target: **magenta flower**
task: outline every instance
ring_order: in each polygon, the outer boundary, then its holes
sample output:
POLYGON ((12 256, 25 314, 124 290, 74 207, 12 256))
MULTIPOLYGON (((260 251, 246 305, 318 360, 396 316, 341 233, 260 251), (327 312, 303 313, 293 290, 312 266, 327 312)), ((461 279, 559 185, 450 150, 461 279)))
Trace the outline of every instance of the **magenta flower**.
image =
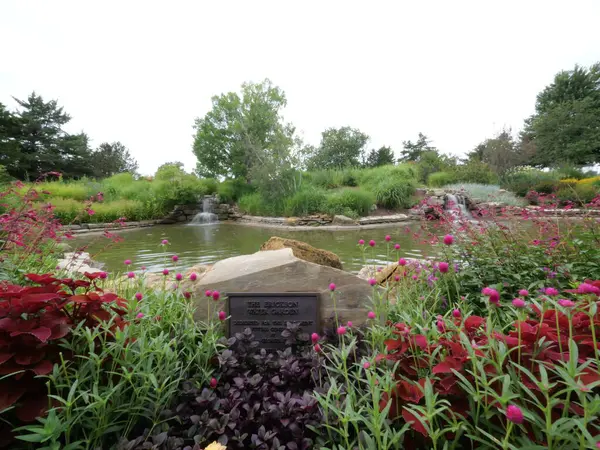
POLYGON ((571 308, 575 306, 576 305, 573 301, 566 299, 559 299, 557 303, 561 306, 567 308, 571 308))
POLYGON ((367 315, 369 319, 375 319, 376 317, 376 316, 375 312, 371 311, 367 313, 369 314, 367 315))
POLYGON ((133 262, 129 259, 126 259, 124 262, 125 265, 129 265, 133 262))
POLYGON ((189 278, 190 278, 191 281, 196 281, 197 279, 197 274, 195 273, 191 273, 189 278))
POLYGON ((521 410, 518 406, 514 405, 509 405, 506 410, 506 415, 508 420, 516 424, 522 424, 524 420, 524 418, 523 414, 521 410))
POLYGON ((520 289, 518 293, 521 297, 525 297, 529 295, 529 294, 528 290, 524 289, 520 289))
POLYGON ((375 286, 377 283, 377 281, 373 278, 369 279, 368 281, 371 286, 375 286))
POLYGON ((330 283, 329 288, 329 290, 333 292, 334 290, 335 292, 336 287, 335 283, 330 283))
POLYGON ((321 351, 321 347, 318 343, 316 344, 315 344, 313 348, 316 353, 320 353, 321 351))
POLYGON ((364 245, 365 243, 366 242, 362 239, 361 238, 358 242, 358 245, 364 245))
POLYGON ((169 274, 169 270, 168 269, 164 269, 162 273, 163 273, 163 275, 167 276, 169 274))
POLYGON ((402 266, 406 266, 407 262, 404 258, 400 258, 398 262, 399 265, 402 266))
POLYGON ((559 293, 560 292, 556 289, 552 287, 548 287, 550 288, 546 288, 544 292, 545 292, 546 295, 551 296, 557 296, 559 293))
POLYGON ((370 240, 369 242, 369 246, 374 247, 376 244, 375 240, 370 240))
POLYGON ((206 290, 205 292, 205 296, 208 297, 212 297, 212 291, 210 290, 206 290))
POLYGON ((462 317, 461 316, 461 313, 459 309, 454 309, 452 312, 453 317, 458 318, 462 317))
POLYGON ((486 287, 482 289, 482 294, 489 297, 494 290, 492 288, 486 287))
POLYGON ((384 239, 385 239, 386 242, 390 242, 391 241, 391 237, 390 235, 386 235, 384 239))
POLYGON ((596 294, 596 295, 600 294, 600 288, 597 287, 589 283, 584 282, 579 285, 577 289, 577 293, 582 294, 596 294))
POLYGON ((319 335, 316 333, 312 333, 311 336, 311 340, 313 344, 317 343, 319 340, 319 335))
POLYGON ((363 363, 363 367, 365 370, 369 369, 371 365, 370 364, 368 361, 363 363))
POLYGON ((514 298, 512 301, 513 306, 517 308, 524 308, 525 306, 526 305, 524 300, 520 298, 514 298))
POLYGON ((181 273, 177 273, 175 278, 176 278, 177 281, 181 281, 183 278, 182 274, 181 273))
POLYGON ((142 319, 144 316, 144 314, 140 312, 140 314, 139 312, 136 316, 137 319, 142 319))
POLYGON ((213 377, 210 381, 210 387, 214 389, 215 387, 216 389, 217 383, 218 385, 217 379, 213 377))
POLYGON ((401 244, 395 244, 394 246, 395 250, 399 250, 401 246, 399 245, 401 244))
POLYGON ((454 241, 454 237, 450 234, 448 234, 444 236, 443 240, 444 244, 448 245, 452 245, 454 241))
POLYGON ((396 275, 395 274, 394 279, 397 283, 400 279, 400 276, 399 275, 396 275))
POLYGON ((212 292, 212 297, 214 301, 218 301, 220 297, 220 295, 219 291, 216 291, 216 290, 212 292))
POLYGON ((499 304, 500 296, 499 298, 499 294, 497 291, 493 291, 489 297, 490 304, 491 303, 497 305, 499 304))
POLYGON ((106 279, 108 275, 107 272, 102 272, 99 274, 99 278, 102 279, 106 279))
POLYGON ((350 321, 347 322, 347 327, 350 328, 353 326, 353 323, 350 321))
POLYGON ((146 271, 147 267, 146 269, 146 266, 141 266, 141 270, 144 271, 146 271))
POLYGON ((440 272, 443 273, 447 273, 449 269, 449 267, 448 263, 444 262, 440 262, 438 266, 440 272))
POLYGON ((337 328, 337 333, 338 335, 342 335, 346 334, 346 330, 347 331, 345 327, 343 326, 341 326, 337 328))
POLYGON ((192 295, 190 291, 185 291, 183 294, 185 299, 190 299, 192 295))
POLYGON ((419 279, 418 278, 418 276, 416 275, 412 275, 412 279, 415 280, 419 279))
POLYGON ((440 333, 441 333, 445 332, 445 324, 443 320, 437 320, 436 325, 437 328, 440 333))
POLYGON ((218 317, 220 321, 224 321, 226 318, 226 313, 223 311, 219 311, 218 316, 218 317))
POLYGON ((170 242, 166 239, 163 239, 161 243, 162 246, 170 244, 168 243, 170 242))
POLYGON ((135 277, 135 273, 130 271, 129 273, 128 271, 127 277, 131 279, 135 277))
POLYGON ((143 294, 139 292, 135 293, 135 296, 136 300, 141 301, 143 297, 143 294))
POLYGON ((178 257, 177 255, 173 255, 172 257, 172 261, 175 262, 177 262, 179 258, 178 257))

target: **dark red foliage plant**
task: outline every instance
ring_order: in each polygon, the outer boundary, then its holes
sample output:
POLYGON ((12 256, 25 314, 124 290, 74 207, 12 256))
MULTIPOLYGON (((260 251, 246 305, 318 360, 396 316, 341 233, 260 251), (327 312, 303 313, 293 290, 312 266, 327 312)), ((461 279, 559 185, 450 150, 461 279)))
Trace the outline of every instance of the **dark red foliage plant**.
MULTIPOLYGON (((13 426, 33 421, 44 414, 49 406, 48 394, 43 376, 52 372, 54 364, 60 361, 60 339, 68 337, 73 327, 83 322, 86 326, 93 327, 102 322, 112 320, 113 327, 122 327, 125 323, 122 317, 125 313, 126 301, 111 293, 104 293, 94 284, 100 273, 86 274, 87 280, 59 279, 50 274, 27 274, 26 278, 36 285, 22 286, 4 282, 0 283, 0 414, 3 419, 0 423, 0 445, 10 434, 9 421, 13 426)), ((67 359, 71 355, 62 355, 67 359)))

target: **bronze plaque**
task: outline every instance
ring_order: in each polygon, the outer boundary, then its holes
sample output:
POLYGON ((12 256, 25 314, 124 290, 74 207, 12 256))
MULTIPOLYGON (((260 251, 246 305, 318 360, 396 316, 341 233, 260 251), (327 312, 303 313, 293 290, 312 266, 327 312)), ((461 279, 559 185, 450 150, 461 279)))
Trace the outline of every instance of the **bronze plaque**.
POLYGON ((250 328, 262 347, 268 349, 284 349, 286 339, 280 335, 286 328, 288 322, 299 323, 302 332, 310 334, 318 331, 319 323, 319 294, 315 293, 228 293, 228 308, 230 316, 229 323, 229 337, 233 336, 237 333, 243 332, 246 328, 250 328))

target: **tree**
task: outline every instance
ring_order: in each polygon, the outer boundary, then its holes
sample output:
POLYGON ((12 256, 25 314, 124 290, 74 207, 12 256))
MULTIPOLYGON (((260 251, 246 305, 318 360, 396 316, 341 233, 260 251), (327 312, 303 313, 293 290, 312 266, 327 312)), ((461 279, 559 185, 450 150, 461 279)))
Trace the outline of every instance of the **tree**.
POLYGON ((252 181, 253 174, 263 169, 266 165, 280 167, 280 163, 289 161, 290 149, 294 142, 294 126, 284 123, 281 113, 286 104, 285 93, 267 79, 260 83, 243 83, 240 94, 233 92, 212 97, 212 109, 202 118, 196 118, 194 127, 196 131, 193 146, 193 150, 198 160, 196 169, 199 175, 210 177, 224 176, 238 178, 245 178, 248 183, 252 181))
POLYGON ((322 134, 320 146, 316 148, 314 153, 308 162, 308 166, 311 170, 318 169, 334 169, 360 166, 360 162, 364 157, 365 147, 369 139, 369 136, 357 129, 346 126, 337 129, 333 128, 326 129, 322 134))
POLYGON ((0 120, 2 124, 0 134, 0 139, 3 151, 1 163, 5 165, 9 174, 19 179, 37 178, 43 174, 52 171, 60 172, 67 178, 93 174, 90 156, 89 139, 85 133, 71 135, 65 132, 62 127, 70 121, 70 116, 53 100, 46 102, 34 92, 25 100, 14 99, 22 109, 14 113, 8 113, 2 106, 0 120))
POLYGON ((431 141, 423 134, 419 132, 416 144, 411 141, 403 141, 403 149, 401 152, 400 162, 418 162, 421 158, 424 152, 435 151, 437 154, 437 148, 430 146, 431 141))
POLYGON ((104 178, 119 173, 127 172, 135 174, 138 168, 138 162, 130 155, 129 150, 119 141, 111 143, 102 143, 94 152, 92 156, 94 163, 94 175, 99 178, 104 178))
POLYGON ((528 163, 539 166, 554 166, 564 163, 579 165, 593 164, 600 161, 600 62, 588 68, 577 66, 571 71, 562 71, 555 76, 554 81, 541 92, 537 97, 535 114, 526 120, 522 138, 529 150, 535 150, 528 163))
POLYGON ((376 167, 386 165, 394 164, 395 160, 393 152, 390 147, 383 146, 376 150, 372 149, 369 153, 364 164, 366 168, 367 167, 376 167))
POLYGON ((512 136, 510 130, 502 130, 498 135, 493 138, 487 139, 476 147, 468 156, 468 161, 485 162, 496 174, 502 174, 508 170, 523 163, 523 153, 522 149, 512 136))

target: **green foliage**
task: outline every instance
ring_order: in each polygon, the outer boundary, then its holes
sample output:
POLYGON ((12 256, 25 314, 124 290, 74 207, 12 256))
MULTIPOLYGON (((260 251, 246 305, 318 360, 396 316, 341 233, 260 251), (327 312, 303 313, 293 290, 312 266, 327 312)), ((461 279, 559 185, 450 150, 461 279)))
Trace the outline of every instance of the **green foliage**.
POLYGON ((500 187, 496 185, 469 183, 456 183, 454 184, 446 185, 445 188, 452 190, 459 191, 463 190, 469 198, 478 199, 488 202, 499 202, 504 203, 510 206, 525 206, 526 202, 524 199, 517 197, 511 192, 506 191, 504 192, 500 192, 500 187))
POLYGON ((427 182, 428 185, 432 187, 441 187, 453 183, 456 179, 456 174, 453 172, 436 172, 429 175, 427 182))
POLYGON ((412 182, 401 179, 390 178, 390 179, 382 181, 378 184, 375 190, 376 204, 380 206, 391 209, 407 209, 413 206, 414 204, 412 197, 415 191, 415 187, 412 182))
POLYGON ((0 186, 11 182, 13 179, 10 175, 6 169, 6 167, 2 165, 0 165, 0 186))
POLYGON ((372 193, 361 190, 346 188, 328 195, 326 200, 325 211, 331 215, 336 215, 340 214, 345 215, 349 210, 353 212, 353 216, 367 216, 376 199, 372 193))
POLYGON ((94 171, 93 172, 94 176, 98 178, 104 178, 119 173, 128 172, 133 174, 137 172, 138 167, 138 163, 131 155, 126 147, 122 143, 118 142, 108 143, 106 142, 101 144, 92 154, 94 171))
POLYGON ((394 164, 395 160, 394 154, 390 147, 383 146, 376 150, 374 149, 371 150, 366 158, 364 165, 366 167, 375 167, 394 164))
POLYGON ((288 216, 303 216, 322 212, 326 203, 326 195, 324 191, 318 188, 310 187, 305 187, 286 200, 285 214, 288 216))
MULTIPOLYGON (((524 158, 518 143, 513 138, 510 130, 504 130, 493 138, 487 139, 476 147, 475 150, 468 155, 469 161, 486 163, 493 172, 497 174, 502 174, 507 171, 524 163, 524 158)), ((479 182, 474 179, 473 182, 479 182)))
POLYGON ((544 180, 537 183, 531 187, 531 190, 540 193, 546 194, 550 194, 554 192, 558 189, 559 182, 555 180, 544 180))
POLYGON ((557 173, 560 179, 582 179, 588 177, 581 168, 570 165, 563 165, 557 169, 557 173))
POLYGON ((564 162, 576 165, 587 165, 600 161, 600 105, 600 62, 588 68, 577 66, 572 71, 562 71, 556 75, 553 82, 538 95, 535 114, 527 120, 524 132, 525 137, 533 143, 535 151, 530 161, 534 165, 554 167, 564 162))
POLYGON ((318 169, 340 169, 346 167, 359 167, 361 162, 369 136, 359 130, 346 126, 338 129, 334 128, 329 128, 323 132, 320 146, 315 150, 313 155, 310 155, 307 164, 310 170, 318 169))
POLYGON ((330 169, 320 170, 308 173, 308 181, 315 186, 327 189, 333 189, 346 186, 353 187, 358 185, 358 176, 359 170, 347 168, 342 170, 330 169))
POLYGON ((454 167, 455 163, 454 159, 445 155, 439 154, 436 150, 427 151, 421 152, 418 164, 417 165, 419 172, 419 182, 426 183, 430 174, 441 171, 449 171, 454 167))
POLYGON ((412 181, 416 182, 418 175, 418 168, 413 164, 400 164, 398 165, 389 165, 368 169, 364 169, 356 172, 356 176, 359 186, 368 190, 374 191, 375 189, 380 183, 389 179, 412 181))
POLYGON ((204 195, 212 195, 217 193, 219 188, 219 183, 216 179, 212 178, 203 178, 198 180, 200 186, 199 191, 203 192, 204 195))
POLYGON ((487 163, 482 162, 474 160, 476 161, 470 161, 454 167, 453 171, 456 175, 457 182, 458 181, 469 183, 494 184, 498 182, 498 176, 495 174, 487 163))
POLYGON ((517 170, 506 173, 502 178, 501 183, 502 187, 522 197, 523 197, 536 185, 542 182, 556 182, 559 178, 556 172, 551 171, 549 172, 533 169, 522 170, 517 170))
POLYGON ((238 202, 238 206, 241 212, 251 215, 255 215, 259 216, 264 215, 271 215, 272 209, 263 198, 260 193, 253 193, 251 194, 246 194, 241 197, 238 202))
POLYGON ((419 162, 424 152, 430 152, 432 151, 437 153, 436 149, 430 145, 431 141, 423 134, 419 132, 416 144, 411 141, 403 141, 403 149, 399 161, 404 162, 419 162))
POLYGON ((566 185, 559 188, 556 193, 557 198, 562 202, 573 202, 579 205, 584 205, 590 203, 594 198, 600 194, 600 190, 599 187, 593 184, 583 184, 579 183, 572 186, 566 185))

